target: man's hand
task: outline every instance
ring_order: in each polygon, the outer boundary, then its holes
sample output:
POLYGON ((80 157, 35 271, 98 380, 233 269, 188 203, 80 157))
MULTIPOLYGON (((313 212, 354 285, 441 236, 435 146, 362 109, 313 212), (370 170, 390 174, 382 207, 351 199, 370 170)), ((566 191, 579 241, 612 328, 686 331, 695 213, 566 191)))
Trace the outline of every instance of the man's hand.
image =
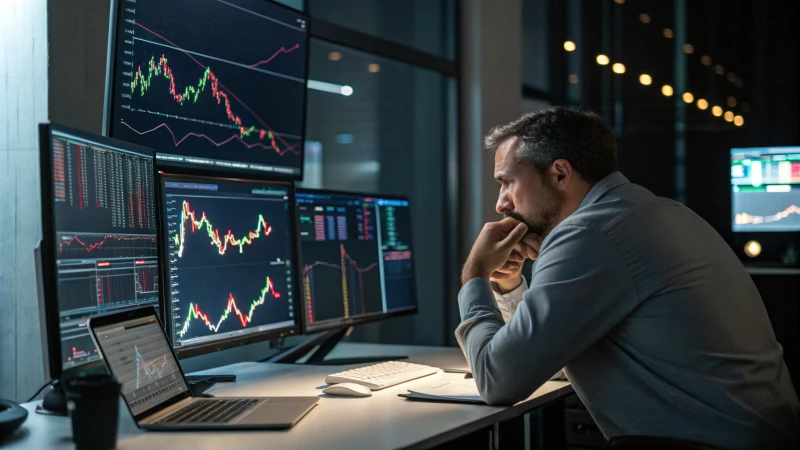
MULTIPOLYGON (((524 223, 512 218, 508 217, 498 222, 491 222, 486 224, 475 242, 462 272, 462 284, 474 278, 489 278, 491 274, 504 267, 511 255, 514 248, 522 239, 527 231, 527 227, 524 223)), ((521 260, 516 271, 521 270, 521 260)))
POLYGON ((509 292, 519 287, 522 282, 522 276, 521 272, 525 259, 535 260, 538 256, 542 238, 535 234, 526 234, 518 244, 516 244, 508 259, 504 265, 490 275, 490 281, 495 282, 501 293, 509 292))

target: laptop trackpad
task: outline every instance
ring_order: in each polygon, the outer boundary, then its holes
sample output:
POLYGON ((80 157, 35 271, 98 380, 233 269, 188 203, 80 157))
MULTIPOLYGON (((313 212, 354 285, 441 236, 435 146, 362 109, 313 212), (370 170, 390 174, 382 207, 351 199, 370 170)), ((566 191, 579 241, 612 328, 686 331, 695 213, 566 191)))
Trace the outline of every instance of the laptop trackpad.
POLYGON ((281 398, 268 398, 242 417, 232 422, 238 425, 272 425, 278 427, 291 427, 307 413, 318 401, 318 397, 283 397, 281 398))

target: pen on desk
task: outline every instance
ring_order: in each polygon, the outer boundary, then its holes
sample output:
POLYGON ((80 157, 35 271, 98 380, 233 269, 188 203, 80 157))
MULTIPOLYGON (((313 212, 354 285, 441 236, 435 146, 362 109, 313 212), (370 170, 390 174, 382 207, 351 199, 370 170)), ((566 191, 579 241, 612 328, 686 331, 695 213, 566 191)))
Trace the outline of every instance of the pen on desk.
POLYGON ((470 369, 448 368, 443 368, 442 370, 446 373, 461 373, 465 374, 465 379, 468 379, 473 377, 470 369))

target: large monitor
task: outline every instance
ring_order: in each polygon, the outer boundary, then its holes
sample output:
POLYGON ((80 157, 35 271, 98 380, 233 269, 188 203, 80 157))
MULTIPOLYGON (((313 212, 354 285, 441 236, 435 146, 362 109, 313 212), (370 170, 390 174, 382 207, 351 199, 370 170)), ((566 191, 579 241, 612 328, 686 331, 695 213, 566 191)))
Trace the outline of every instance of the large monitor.
POLYGON ((732 230, 736 232, 793 232, 800 231, 800 147, 772 147, 770 148, 736 148, 731 150, 732 223, 732 230))
POLYGON ((113 312, 133 306, 149 304, 159 307, 159 275, 153 157, 151 150, 130 144, 64 127, 44 124, 40 126, 42 225, 41 265, 48 361, 51 378, 60 378, 62 371, 100 365, 99 356, 86 326, 89 315, 113 312))
POLYGON ((304 329, 308 332, 328 330, 415 312, 417 307, 411 234, 410 203, 403 197, 380 196, 313 190, 297 190, 297 203, 302 262, 302 282, 304 286, 303 311, 304 329))
POLYGON ((175 165, 215 171, 252 171, 296 179, 302 179, 305 104, 308 50, 307 18, 304 14, 268 0, 114 0, 112 8, 105 114, 106 132, 113 137, 155 149, 159 166, 175 165))
POLYGON ((165 321, 173 346, 180 357, 192 356, 296 333, 299 328, 296 319, 296 295, 298 288, 296 279, 297 245, 293 187, 290 183, 255 181, 160 174, 162 244, 164 276, 165 321))

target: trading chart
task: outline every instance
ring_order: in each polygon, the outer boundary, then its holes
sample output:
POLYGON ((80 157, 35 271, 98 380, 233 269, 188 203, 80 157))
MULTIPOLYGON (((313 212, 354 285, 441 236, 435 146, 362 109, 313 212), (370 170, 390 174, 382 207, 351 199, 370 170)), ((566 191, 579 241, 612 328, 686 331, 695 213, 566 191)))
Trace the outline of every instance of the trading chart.
POLYGON ((240 335, 293 325, 292 282, 294 252, 292 246, 288 192, 285 187, 271 188, 261 183, 254 184, 226 181, 180 182, 168 178, 165 183, 164 196, 166 215, 165 245, 169 248, 170 297, 173 345, 178 348, 240 335))
POLYGON ((86 320, 90 315, 106 313, 136 305, 149 304, 158 305, 159 277, 157 253, 153 161, 151 156, 103 146, 93 142, 54 132, 52 143, 54 211, 56 238, 55 253, 57 266, 58 296, 63 362, 65 368, 100 358, 86 328, 86 320))
POLYGON ((121 0, 118 15, 111 126, 111 136, 156 149, 160 160, 182 164, 203 165, 231 169, 267 171, 295 177, 301 174, 307 54, 307 32, 305 18, 301 14, 263 0, 121 0))
POLYGON ((800 231, 800 148, 771 148, 735 149, 731 151, 732 218, 734 231, 770 232, 793 231, 800 231))

